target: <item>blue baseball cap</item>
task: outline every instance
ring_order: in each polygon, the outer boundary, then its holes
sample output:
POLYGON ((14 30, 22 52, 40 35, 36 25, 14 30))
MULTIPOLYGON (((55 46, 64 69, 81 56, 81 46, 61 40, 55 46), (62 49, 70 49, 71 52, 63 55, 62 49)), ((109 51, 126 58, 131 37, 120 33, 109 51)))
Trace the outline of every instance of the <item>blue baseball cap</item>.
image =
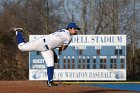
POLYGON ((80 29, 77 25, 76 23, 72 22, 70 22, 66 28, 66 29, 70 28, 74 28, 80 30, 80 29))

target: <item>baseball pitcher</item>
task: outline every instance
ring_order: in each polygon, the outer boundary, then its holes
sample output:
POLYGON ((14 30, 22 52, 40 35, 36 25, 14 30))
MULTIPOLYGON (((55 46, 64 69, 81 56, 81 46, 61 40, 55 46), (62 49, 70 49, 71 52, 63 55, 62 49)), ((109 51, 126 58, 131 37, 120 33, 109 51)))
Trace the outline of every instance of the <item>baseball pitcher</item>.
POLYGON ((78 30, 80 30, 80 29, 77 25, 76 23, 72 22, 70 22, 65 29, 62 29, 58 31, 53 33, 46 36, 44 36, 40 38, 29 42, 25 42, 25 40, 23 36, 22 37, 22 33, 23 29, 21 28, 11 28, 11 31, 15 32, 19 50, 24 51, 40 51, 45 61, 47 66, 48 82, 49 83, 47 83, 49 87, 55 86, 55 84, 53 82, 54 66, 54 50, 55 48, 59 48, 59 54, 61 54, 61 52, 65 50, 70 43, 71 41, 71 37, 72 35, 76 35, 78 30))

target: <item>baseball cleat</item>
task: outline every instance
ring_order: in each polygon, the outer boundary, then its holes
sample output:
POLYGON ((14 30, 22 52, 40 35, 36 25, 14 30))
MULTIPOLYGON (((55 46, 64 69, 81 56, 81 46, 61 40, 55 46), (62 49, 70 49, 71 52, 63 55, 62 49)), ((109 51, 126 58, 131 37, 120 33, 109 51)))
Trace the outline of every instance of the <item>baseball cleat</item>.
POLYGON ((21 28, 16 28, 14 27, 9 30, 13 32, 19 31, 23 31, 23 29, 21 28))
POLYGON ((57 84, 54 84, 52 80, 51 82, 48 82, 48 86, 51 87, 57 86, 57 84))

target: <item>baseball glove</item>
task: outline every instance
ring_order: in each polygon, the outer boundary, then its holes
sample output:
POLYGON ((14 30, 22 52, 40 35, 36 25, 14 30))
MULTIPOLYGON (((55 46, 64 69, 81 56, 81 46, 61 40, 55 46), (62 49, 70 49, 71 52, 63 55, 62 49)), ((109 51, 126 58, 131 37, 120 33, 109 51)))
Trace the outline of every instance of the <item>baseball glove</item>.
POLYGON ((54 63, 57 63, 58 61, 58 57, 55 51, 53 51, 54 53, 54 63))

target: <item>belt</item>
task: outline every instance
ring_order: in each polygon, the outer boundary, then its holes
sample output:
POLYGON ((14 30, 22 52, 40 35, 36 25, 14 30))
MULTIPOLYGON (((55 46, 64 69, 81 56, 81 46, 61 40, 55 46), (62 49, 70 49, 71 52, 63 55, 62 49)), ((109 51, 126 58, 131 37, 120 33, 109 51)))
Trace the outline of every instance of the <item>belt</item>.
MULTIPOLYGON (((50 50, 49 49, 48 45, 45 45, 46 50, 50 50)), ((44 44, 46 42, 45 38, 44 40, 43 38, 44 44)))

